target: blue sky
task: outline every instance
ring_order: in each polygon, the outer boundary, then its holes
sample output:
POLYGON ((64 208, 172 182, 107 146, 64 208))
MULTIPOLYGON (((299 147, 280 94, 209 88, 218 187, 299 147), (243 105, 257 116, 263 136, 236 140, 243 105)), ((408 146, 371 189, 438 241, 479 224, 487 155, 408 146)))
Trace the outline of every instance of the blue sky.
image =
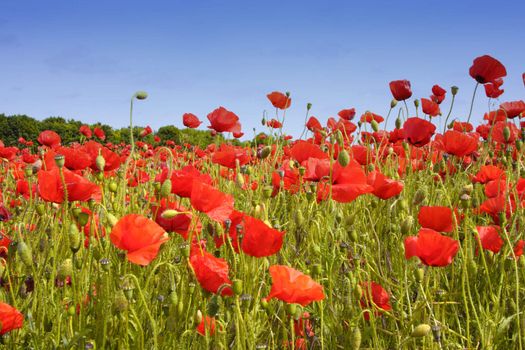
MULTIPOLYGON (((415 97, 428 97, 432 85, 437 83, 446 88, 455 85, 460 87, 454 117, 466 119, 474 82, 467 73, 475 56, 490 54, 504 63, 508 72, 501 101, 524 99, 525 91, 521 77, 525 69, 524 1, 403 1, 254 1, 69 1, 5 1, 0 2, 0 113, 29 115, 39 119, 57 115, 93 123, 98 121, 118 127, 127 125, 130 96, 137 90, 146 90, 151 97, 136 106, 135 125, 150 125, 155 129, 167 124, 181 125, 182 113, 193 112, 204 121, 209 112, 221 105, 238 114, 248 136, 254 127, 262 131, 260 120, 264 109, 274 112, 265 95, 274 90, 291 91, 293 101, 284 130, 296 136, 301 132, 307 102, 314 104, 311 113, 323 121, 343 108, 355 107, 359 113, 369 110, 385 116, 391 97, 387 82, 398 79, 410 79, 415 97)), ((487 108, 487 101, 480 90, 474 116, 478 118, 487 108)), ((449 100, 441 107, 447 110, 449 100)))

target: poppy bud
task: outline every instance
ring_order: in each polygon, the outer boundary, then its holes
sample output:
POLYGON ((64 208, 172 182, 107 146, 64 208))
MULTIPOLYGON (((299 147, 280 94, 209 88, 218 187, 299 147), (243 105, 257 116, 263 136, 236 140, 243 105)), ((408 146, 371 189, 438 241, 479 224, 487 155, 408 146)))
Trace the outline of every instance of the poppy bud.
POLYGON ((108 212, 106 214, 106 220, 108 224, 112 227, 115 226, 118 221, 118 219, 112 214, 108 212))
POLYGON ((236 295, 241 295, 243 290, 243 284, 241 280, 237 279, 233 281, 233 290, 236 295))
POLYGON ((215 317, 217 314, 219 310, 220 306, 219 307, 218 297, 217 295, 213 295, 207 305, 207 309, 206 311, 207 315, 211 317, 215 317))
POLYGON ((181 299, 181 302, 180 300, 177 306, 177 312, 180 316, 183 313, 184 309, 184 304, 181 299))
POLYGON ((367 167, 367 171, 372 172, 375 170, 375 166, 372 164, 368 164, 367 167))
POLYGON ((58 168, 63 168, 65 163, 65 157, 62 155, 59 154, 55 156, 55 162, 58 168))
POLYGON ((76 253, 80 248, 81 240, 80 233, 78 229, 76 224, 72 223, 70 226, 69 232, 68 237, 69 235, 69 240, 70 248, 73 253, 76 253))
POLYGON ((311 109, 312 105, 311 103, 307 103, 307 111, 309 111, 311 109))
POLYGON ((423 203, 423 202, 426 198, 426 195, 425 190, 421 189, 418 189, 414 195, 413 200, 413 205, 417 206, 423 203))
POLYGON ((45 213, 45 207, 43 203, 39 203, 36 207, 36 212, 41 216, 43 216, 45 213))
POLYGON ((297 309, 297 304, 291 303, 290 303, 286 305, 286 310, 289 315, 294 315, 297 309))
POLYGON ((290 97, 290 92, 286 91, 288 92, 285 92, 286 97, 290 97))
POLYGON ((160 216, 164 219, 171 219, 177 216, 178 215, 180 215, 180 212, 176 210, 172 209, 167 209, 162 212, 160 216))
POLYGON ((421 324, 417 326, 416 326, 412 332, 411 335, 411 337, 418 338, 423 337, 427 335, 431 332, 431 328, 430 325, 426 324, 421 324))
POLYGON ((503 130, 503 133, 504 139, 507 143, 509 140, 511 135, 510 134, 510 130, 508 126, 505 126, 503 130))
POLYGON ((396 99, 392 99, 390 104, 390 108, 393 108, 397 105, 398 101, 396 99))
POLYGON ((84 226, 88 223, 89 219, 89 214, 84 212, 82 212, 78 214, 77 220, 80 226, 84 226))
POLYGON ((116 193, 118 188, 118 184, 116 182, 112 181, 111 183, 110 181, 108 188, 110 192, 115 193, 116 193))
POLYGON ((241 188, 245 185, 245 181, 244 177, 241 173, 237 173, 236 176, 236 184, 241 188))
POLYGON ((414 102, 415 107, 416 109, 419 108, 420 102, 419 104, 419 99, 415 99, 414 102))
POLYGON ((270 186, 266 186, 265 188, 264 186, 263 193, 265 199, 266 197, 266 199, 271 197, 273 190, 274 189, 270 186))
POLYGON ((97 168, 100 172, 104 171, 106 163, 105 158, 99 153, 96 158, 95 161, 95 165, 96 163, 97 168))
POLYGON ((260 159, 264 159, 268 157, 270 155, 271 151, 271 147, 269 146, 264 146, 258 153, 258 158, 260 159))
POLYGON ((425 272, 424 269, 420 268, 419 267, 416 271, 415 276, 417 282, 420 283, 423 281, 425 272))
POLYGON ((361 344, 362 339, 361 332, 359 328, 360 327, 354 327, 352 330, 351 339, 352 349, 359 349, 361 344))
POLYGON ((357 242, 358 238, 358 236, 356 230, 351 230, 350 233, 350 238, 352 242, 357 242))
POLYGON ((379 125, 376 120, 372 120, 371 123, 370 123, 373 130, 373 131, 377 132, 379 129, 379 125))
POLYGON ((26 166, 24 170, 25 177, 30 177, 33 173, 33 171, 32 166, 26 166))
POLYGON ((359 300, 361 298, 362 294, 362 287, 358 284, 356 284, 353 289, 353 297, 357 300, 359 300))
POLYGON ((261 124, 264 126, 266 126, 266 119, 264 116, 261 120, 261 124))
POLYGON ((122 291, 118 291, 115 296, 113 302, 113 308, 114 312, 118 314, 123 312, 128 309, 129 305, 129 302, 125 295, 122 291))
POLYGON ((75 315, 76 311, 76 309, 74 305, 70 305, 67 310, 68 316, 73 317, 75 315))
POLYGON ((199 310, 197 310, 196 315, 195 313, 194 320, 195 324, 197 324, 197 325, 201 323, 203 318, 202 312, 199 310))
POLYGON ((17 252, 20 258, 25 265, 29 267, 31 266, 33 262, 31 250, 24 241, 19 241, 17 245, 17 252))
POLYGON ((401 129, 402 125, 402 122, 400 118, 397 118, 395 121, 395 125, 396 129, 401 129))
POLYGON ((304 215, 303 215, 301 210, 297 210, 295 216, 295 222, 298 227, 302 226, 304 223, 304 215))
POLYGON ((182 246, 181 245, 181 250, 182 256, 185 256, 183 257, 188 258, 190 255, 190 246, 186 244, 182 246))
POLYGON ((316 275, 320 275, 322 272, 322 268, 320 264, 316 264, 312 266, 312 272, 316 275))
POLYGON ((300 166, 298 170, 299 170, 299 174, 302 176, 304 176, 305 172, 306 172, 306 168, 302 166, 300 166))
POLYGON ((414 218, 411 216, 407 216, 403 222, 402 222, 400 227, 401 229, 401 233, 404 235, 406 235, 411 232, 412 228, 414 224, 414 218))
POLYGON ((65 259, 60 265, 57 270, 57 277, 62 281, 69 277, 73 274, 73 264, 71 259, 65 259))
POLYGON ((515 144, 517 151, 521 151, 523 143, 521 140, 516 140, 515 144))
POLYGON ((402 145, 405 152, 405 154, 407 154, 408 155, 410 151, 410 148, 407 142, 403 142, 402 145))
POLYGON ((262 299, 261 302, 261 307, 266 310, 269 310, 269 306, 270 306, 267 300, 266 299, 262 299))
POLYGON ((335 139, 338 145, 342 146, 344 145, 344 141, 342 133, 340 130, 337 130, 335 134, 335 139))
POLYGON ((338 155, 338 162, 342 167, 346 167, 349 163, 350 161, 350 157, 347 151, 346 150, 342 150, 338 155))
POLYGON ((451 89, 451 93, 454 97, 456 95, 459 89, 457 86, 452 86, 451 89))
POLYGON ((162 184, 160 190, 160 194, 162 198, 164 198, 168 197, 171 192, 172 188, 172 183, 170 179, 166 179, 162 184))
POLYGON ((145 100, 148 96, 148 94, 144 91, 138 91, 134 94, 134 98, 135 97, 139 100, 145 100))

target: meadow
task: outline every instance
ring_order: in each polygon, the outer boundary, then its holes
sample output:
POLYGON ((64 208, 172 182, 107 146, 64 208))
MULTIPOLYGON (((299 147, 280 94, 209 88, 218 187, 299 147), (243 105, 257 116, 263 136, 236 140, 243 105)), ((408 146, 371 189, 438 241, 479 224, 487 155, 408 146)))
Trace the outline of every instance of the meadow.
POLYGON ((133 105, 148 103, 148 93, 140 91, 131 96, 129 143, 108 143, 103 129, 83 124, 78 130, 78 140, 65 145, 57 131, 43 130, 36 139, 19 138, 13 146, 0 141, 0 348, 14 349, 523 349, 525 340, 525 266, 523 233, 525 196, 524 132, 520 118, 525 117, 525 102, 501 100, 505 65, 487 55, 475 58, 469 71, 474 83, 468 87, 428 87, 429 97, 414 98, 409 80, 390 81, 392 97, 386 116, 346 106, 323 123, 310 113, 311 106, 294 106, 293 93, 274 91, 267 95, 269 110, 261 122, 267 130, 249 141, 235 141, 244 136, 240 117, 222 106, 202 118, 188 112, 182 118, 186 128, 208 127, 213 142, 206 147, 162 138, 148 126, 133 134, 133 105), (286 113, 290 108, 305 109, 304 131, 296 138, 285 135, 286 113), (454 102, 458 93, 473 94, 469 116, 456 116, 454 102), (497 106, 482 116, 471 116, 473 103, 485 104, 497 106))

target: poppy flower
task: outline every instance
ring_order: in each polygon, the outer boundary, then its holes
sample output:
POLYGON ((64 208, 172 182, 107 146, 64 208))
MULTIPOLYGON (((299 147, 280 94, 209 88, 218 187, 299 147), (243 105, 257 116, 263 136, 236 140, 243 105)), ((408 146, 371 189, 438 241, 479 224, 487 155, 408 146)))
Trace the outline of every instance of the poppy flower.
POLYGON ((514 118, 518 116, 523 115, 524 112, 525 114, 525 102, 521 100, 517 101, 507 102, 500 104, 499 108, 505 111, 507 117, 510 118, 514 118))
POLYGON ((472 183, 479 183, 484 184, 497 179, 506 179, 505 170, 504 170, 494 165, 483 165, 480 169, 472 179, 472 183))
POLYGON ((451 264, 459 249, 459 243, 455 240, 449 237, 443 235, 431 229, 423 228, 418 231, 418 236, 411 236, 406 238, 404 242, 405 250, 405 258, 408 259, 415 256, 419 258, 423 264, 428 266, 441 267, 451 264))
POLYGON ((273 92, 267 95, 267 97, 274 107, 279 109, 284 110, 290 107, 291 103, 291 98, 288 96, 280 92, 276 91, 273 92))
POLYGON ((11 214, 4 205, 0 204, 0 222, 4 222, 10 220, 12 216, 11 214))
POLYGON ((499 179, 490 181, 487 183, 485 185, 484 191, 486 196, 489 198, 492 198, 500 196, 506 193, 507 189, 507 181, 504 179, 499 179))
POLYGON ((440 104, 445 98, 446 92, 447 91, 438 85, 434 85, 432 88, 432 94, 431 98, 435 103, 440 104))
POLYGON ((283 242, 284 232, 270 227, 260 220, 246 215, 244 215, 242 225, 242 232, 241 249, 248 255, 256 257, 264 257, 274 255, 281 249, 283 242))
POLYGON ((198 128, 202 122, 202 121, 199 120, 197 116, 191 113, 185 113, 183 116, 183 125, 189 128, 198 128))
POLYGON ((460 132, 453 130, 448 130, 444 135, 442 140, 445 151, 449 154, 454 155, 458 157, 463 157, 471 154, 477 150, 478 146, 478 142, 477 138, 466 133, 460 132))
POLYGON ((390 89, 393 96, 395 100, 400 101, 406 100, 412 96, 411 85, 409 81, 407 80, 398 80, 394 81, 391 81, 389 84, 390 89))
POLYGON ((97 138, 103 141, 105 140, 106 136, 104 130, 98 127, 95 127, 93 130, 93 132, 97 138))
POLYGON ((140 136, 140 137, 144 137, 152 133, 152 130, 150 126, 149 125, 147 126, 141 131, 140 136))
POLYGON ((282 127, 282 123, 277 120, 278 119, 273 118, 269 120, 266 123, 267 126, 274 129, 278 129, 282 127))
POLYGON ((187 240, 190 228, 200 232, 201 224, 199 220, 192 226, 192 215, 189 213, 183 213, 189 211, 184 207, 177 204, 179 203, 168 201, 165 197, 157 204, 152 205, 151 209, 153 213, 153 218, 157 224, 159 224, 162 228, 168 232, 174 232, 181 235, 185 239, 187 240), (170 218, 163 218, 162 213, 168 209, 177 211, 182 213, 170 218))
POLYGON ((386 199, 394 197, 400 194, 404 187, 403 182, 390 179, 380 172, 378 171, 373 171, 368 174, 367 179, 367 183, 372 186, 373 186, 374 190, 372 192, 375 196, 382 199, 386 199))
MULTIPOLYGON (((373 282, 366 282, 361 284, 362 288, 362 296, 360 300, 360 304, 362 308, 376 308, 379 313, 382 309, 384 311, 388 311, 392 309, 389 301, 390 297, 387 291, 379 284, 372 281, 373 282)), ((368 312, 365 312, 364 315, 365 319, 369 320, 370 316, 368 312)))
POLYGON ((318 201, 328 199, 331 193, 331 198, 336 201, 342 203, 348 203, 360 196, 374 191, 374 187, 369 184, 367 180, 367 177, 360 165, 356 161, 352 161, 344 168, 337 163, 333 166, 332 179, 332 184, 324 182, 319 182, 317 196, 318 201))
MULTIPOLYGON (((513 250, 516 258, 517 260, 522 254, 523 256, 523 250, 525 246, 525 240, 519 240, 516 244, 513 250)), ((525 82, 525 79, 524 80, 525 82)))
POLYGON ((24 318, 22 314, 15 308, 10 305, 0 301, 0 335, 3 335, 15 329, 18 329, 22 327, 24 318))
POLYGON ((338 112, 338 116, 343 119, 350 121, 351 120, 355 117, 356 113, 355 108, 352 108, 348 109, 344 109, 338 112))
POLYGON ((497 142, 503 144, 513 144, 520 136, 520 130, 516 127, 514 123, 501 121, 495 123, 492 130, 492 139, 497 142), (508 137, 505 136, 506 130, 508 130, 508 137))
POLYGON ((59 135, 54 131, 50 130, 45 130, 40 133, 37 140, 41 144, 50 147, 52 147, 60 145, 61 141, 61 139, 59 135))
POLYGON ((367 122, 370 123, 373 121, 380 123, 384 121, 384 118, 381 116, 377 114, 367 111, 360 117, 360 121, 363 123, 367 122))
POLYGON ((269 294, 266 299, 276 298, 287 303, 294 303, 302 305, 303 307, 315 301, 323 300, 325 297, 322 286, 316 282, 309 276, 302 273, 290 267, 282 265, 274 265, 269 267, 269 271, 272 277, 272 286, 269 294))
POLYGON ((498 253, 501 249, 504 242, 500 235, 499 230, 500 232, 500 227, 495 225, 489 226, 476 226, 479 237, 480 243, 483 249, 491 251, 494 253, 498 253))
POLYGON ((453 130, 463 132, 470 132, 474 129, 473 128, 472 124, 465 122, 454 121, 453 126, 453 130))
POLYGON ((318 120, 313 116, 309 118, 306 124, 307 129, 313 132, 317 131, 322 129, 322 126, 318 120))
POLYGON ((470 68, 469 71, 470 76, 475 79, 478 83, 483 84, 494 81, 499 78, 505 77, 507 74, 506 70, 504 66, 501 62, 494 58, 488 55, 484 55, 474 59, 473 64, 470 68))
POLYGON ((504 89, 500 89, 501 84, 496 84, 491 82, 484 84, 485 95, 486 93, 487 98, 490 98, 495 99, 499 97, 504 93, 504 89))
POLYGON ((223 107, 219 107, 207 115, 207 117, 211 124, 208 128, 215 130, 217 132, 232 132, 232 133, 241 131, 241 125, 239 121, 239 117, 234 113, 228 110, 223 107))
POLYGON ((290 153, 293 159, 297 160, 297 162, 302 163, 309 158, 327 159, 328 155, 320 149, 320 147, 310 142, 299 140, 290 148, 290 153))
POLYGON ((19 150, 17 147, 0 147, 0 158, 6 159, 6 160, 10 161, 16 158, 16 156, 19 150))
POLYGON ((82 147, 83 150, 90 155, 91 159, 91 169, 95 171, 99 171, 96 161, 97 155, 101 154, 105 160, 105 164, 104 171, 110 171, 118 169, 121 165, 122 161, 118 154, 114 152, 95 141, 92 140, 85 143, 82 147))
POLYGON ((191 205, 195 210, 206 213, 209 218, 216 221, 222 222, 227 219, 233 210, 234 198, 230 195, 224 193, 213 187, 198 180, 193 181, 191 196, 191 205))
POLYGON ((423 113, 424 113, 432 117, 434 117, 440 114, 441 114, 440 107, 439 109, 439 104, 431 100, 425 98, 421 98, 421 102, 423 113))
POLYGON ((436 129, 435 125, 428 121, 417 117, 413 117, 407 119, 403 125, 403 129, 405 134, 406 140, 412 145, 417 147, 421 147, 429 143, 436 129))
POLYGON ((454 225, 453 212, 450 208, 441 206, 422 206, 419 211, 418 218, 419 224, 424 228, 426 228, 441 232, 452 232, 454 229, 454 225))
MULTIPOLYGON (((67 197, 68 201, 88 201, 89 199, 93 199, 97 201, 101 201, 102 193, 100 187, 83 177, 64 168, 62 169, 67 189, 67 197)), ((37 187, 40 197, 46 201, 56 203, 62 203, 65 199, 64 189, 59 168, 56 167, 48 171, 40 170, 38 173, 38 185, 37 187)))
POLYGON ((127 251, 127 257, 130 262, 140 265, 145 266, 155 259, 158 254, 161 245, 169 240, 169 237, 162 227, 153 221, 143 216, 136 214, 130 214, 121 218, 115 225, 112 230, 110 235, 111 241, 117 248, 127 251))
POLYGON ((190 254, 190 265, 194 273, 197 280, 203 289, 211 293, 217 293, 222 286, 221 296, 229 296, 233 295, 233 291, 230 287, 232 283, 228 276, 229 274, 229 267, 227 261, 221 258, 218 258, 199 247, 192 247, 190 254))
POLYGON ((196 330, 200 335, 205 336, 207 332, 209 336, 213 336, 215 334, 216 324, 215 318, 205 315, 200 323, 197 327, 196 330))
POLYGON ((212 162, 226 167, 231 169, 235 169, 237 165, 242 166, 250 162, 251 158, 250 156, 245 148, 233 146, 228 144, 222 144, 219 149, 214 152, 212 158, 212 162))
POLYGON ((92 132, 89 126, 87 125, 83 125, 79 128, 79 132, 87 138, 90 139, 92 136, 92 132))

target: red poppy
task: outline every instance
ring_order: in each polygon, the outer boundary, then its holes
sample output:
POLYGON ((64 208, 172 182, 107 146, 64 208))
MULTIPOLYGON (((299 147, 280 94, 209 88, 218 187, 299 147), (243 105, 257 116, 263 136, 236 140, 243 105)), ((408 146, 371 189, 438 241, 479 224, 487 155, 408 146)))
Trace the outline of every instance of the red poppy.
POLYGON ((500 179, 489 181, 489 182, 485 184, 485 188, 484 190, 485 194, 488 198, 492 198, 500 196, 506 193, 507 189, 507 181, 503 178, 504 179, 500 179))
POLYGON ((95 141, 92 140, 87 142, 83 146, 83 150, 90 155, 91 159, 91 170, 99 171, 98 167, 96 163, 96 159, 99 154, 103 156, 105 163, 104 171, 110 171, 115 170, 120 167, 122 161, 119 155, 95 141))
POLYGON ((492 139, 498 143, 507 144, 513 144, 520 136, 520 130, 516 127, 514 123, 501 121, 495 123, 492 130, 492 139), (505 135, 507 129, 508 131, 508 139, 505 135))
POLYGON ((406 139, 409 143, 417 147, 421 147, 429 143, 436 129, 435 125, 428 121, 417 117, 407 118, 403 126, 406 139))
POLYGON ((157 224, 159 224, 162 228, 168 232, 175 232, 180 235, 186 240, 191 229, 199 232, 201 228, 201 224, 199 220, 192 225, 192 215, 189 213, 183 213, 189 211, 184 207, 179 205, 178 203, 168 201, 165 197, 157 204, 152 205, 151 209, 153 213, 153 218, 157 224), (171 218, 163 218, 162 213, 168 209, 177 211, 182 213, 171 218))
POLYGON ((291 103, 291 98, 288 96, 280 92, 275 91, 267 95, 267 97, 274 107, 275 107, 279 109, 284 110, 290 107, 291 103))
POLYGON ((198 281, 202 288, 211 293, 218 293, 222 286, 221 295, 224 296, 230 296, 234 294, 231 288, 232 281, 229 278, 229 267, 227 261, 221 258, 218 258, 199 247, 192 247, 190 255, 190 265, 198 281))
POLYGON ((479 237, 480 242, 483 249, 491 251, 494 253, 498 253, 501 249, 504 242, 500 235, 499 230, 500 232, 500 227, 495 225, 489 226, 476 226, 479 237))
POLYGON ((373 121, 380 123, 384 121, 384 118, 381 116, 377 114, 373 113, 369 111, 367 111, 360 117, 360 121, 363 123, 366 122, 370 123, 373 121))
POLYGON ((492 98, 495 99, 502 95, 504 93, 504 89, 500 89, 500 85, 489 82, 484 85, 485 93, 488 98, 492 98))
POLYGON ((93 130, 93 132, 97 138, 103 141, 105 140, 106 136, 104 130, 98 127, 95 127, 93 130))
POLYGON ((505 179, 506 175, 505 174, 505 170, 499 168, 499 167, 492 165, 484 165, 480 169, 473 178, 472 182, 476 183, 480 183, 484 184, 497 179, 505 179))
POLYGON ((152 133, 152 130, 150 126, 149 125, 147 126, 141 131, 140 136, 140 137, 144 137, 152 133))
POLYGON ((294 144, 290 150, 290 153, 293 159, 297 160, 297 162, 302 163, 309 158, 326 159, 328 158, 328 155, 320 149, 320 147, 310 142, 299 140, 294 143, 294 144))
MULTIPOLYGON (((191 195, 194 180, 208 184, 212 184, 212 178, 207 174, 203 174, 196 168, 194 166, 188 165, 179 170, 173 171, 171 178, 172 186, 172 193, 184 198, 188 198, 192 196, 191 195)), ((158 177, 157 175, 156 181, 163 183, 168 177, 168 169, 164 169, 162 173, 158 177)))
POLYGON ((3 335, 15 329, 18 329, 22 327, 24 318, 22 314, 15 308, 10 305, 0 301, 0 335, 3 335))
POLYGON ((282 265, 274 265, 269 267, 269 271, 272 277, 272 286, 269 294, 266 299, 276 298, 287 303, 296 303, 302 305, 303 307, 315 301, 319 301, 325 298, 322 285, 314 281, 311 277, 300 272, 290 267, 282 265))
MULTIPOLYGON (((338 162, 333 165, 332 178, 332 184, 323 182, 318 184, 317 200, 325 200, 329 198, 331 192, 331 198, 336 201, 342 203, 348 203, 360 196, 374 191, 374 187, 368 184, 366 175, 360 165, 356 161, 351 161, 350 164, 345 167, 340 166, 338 162)), ((329 173, 323 176, 324 177, 329 177, 329 173)))
MULTIPOLYGON (((361 284, 362 288, 362 296, 360 300, 360 304, 362 308, 377 308, 377 315, 381 310, 388 311, 392 309, 389 301, 390 297, 388 293, 380 284, 373 282, 366 282, 361 284)), ((365 319, 369 320, 370 316, 368 312, 365 312, 364 315, 365 319)))
POLYGON ((453 130, 463 132, 470 132, 474 129, 473 128, 472 124, 465 122, 454 121, 453 126, 453 130))
POLYGON ((144 266, 148 265, 151 261, 155 259, 159 251, 161 245, 169 240, 169 237, 162 227, 153 221, 143 216, 136 214, 129 214, 120 219, 113 228, 110 235, 111 241, 117 248, 127 251, 127 257, 130 262, 144 266))
POLYGON ((355 117, 356 113, 355 108, 352 108, 348 109, 344 109, 338 112, 338 116, 343 119, 350 121, 351 120, 355 117))
POLYGON ((525 112, 525 102, 521 100, 517 101, 507 102, 500 104, 499 108, 505 111, 508 118, 514 118, 518 116, 523 116, 525 112))
POLYGON ((0 147, 0 158, 6 159, 6 160, 10 161, 16 158, 16 156, 19 150, 17 147, 0 147))
POLYGON ((227 219, 233 210, 234 200, 232 196, 224 193, 213 187, 198 180, 193 181, 191 196, 191 204, 195 210, 206 213, 209 218, 216 221, 222 222, 227 219))
POLYGON ((263 257, 270 256, 277 253, 281 249, 283 242, 284 232, 270 227, 260 220, 246 215, 243 216, 242 231, 241 250, 248 255, 256 257, 263 257))
POLYGON ((320 123, 316 118, 312 116, 312 117, 309 118, 306 124, 307 129, 313 132, 317 131, 322 129, 322 125, 320 123))
POLYGON ((421 98, 421 102, 423 113, 424 113, 430 116, 434 117, 441 114, 440 107, 439 109, 439 104, 431 100, 425 98, 421 98))
POLYGON ((213 336, 215 334, 216 324, 215 318, 214 318, 207 315, 202 318, 202 320, 196 329, 199 334, 203 336, 206 336, 206 332, 209 336, 213 336))
POLYGON ((50 147, 52 147, 60 145, 61 141, 61 139, 59 135, 54 131, 50 130, 45 130, 40 133, 37 140, 41 144, 50 147))
POLYGON ((237 165, 242 166, 248 163, 251 159, 250 155, 249 155, 247 150, 241 147, 238 147, 227 144, 222 144, 219 149, 214 152, 212 158, 212 162, 226 167, 231 169, 235 169, 237 165))
POLYGON ((423 228, 418 231, 418 236, 411 236, 406 238, 404 242, 406 259, 416 256, 420 259, 422 263, 428 266, 442 267, 451 264, 459 249, 459 243, 455 240, 449 237, 443 235, 431 229, 423 228))
POLYGON ((432 88, 432 95, 431 97, 432 101, 433 101, 438 104, 442 103, 445 98, 446 92, 447 91, 438 85, 434 85, 432 88))
POLYGON ((445 133, 442 140, 444 149, 448 154, 454 155, 458 157, 463 157, 471 154, 477 150, 478 146, 478 142, 477 138, 466 133, 460 132, 454 130, 450 130, 445 133))
POLYGON ((422 227, 442 232, 452 232, 454 229, 454 225, 453 212, 450 208, 446 207, 438 206, 422 206, 419 211, 418 218, 419 223, 422 227))
POLYGON ((367 177, 367 181, 369 185, 373 186, 374 189, 372 193, 379 198, 383 199, 387 199, 399 195, 402 191, 405 185, 400 181, 390 179, 380 172, 376 171, 371 171, 367 177))
POLYGON ((411 85, 409 81, 407 80, 397 80, 395 81, 391 81, 389 84, 391 92, 394 98, 398 101, 402 101, 407 99, 411 97, 412 96, 411 85))
MULTIPOLYGON (((65 168, 62 169, 67 189, 67 197, 68 201, 85 201, 92 199, 99 201, 101 200, 102 194, 100 187, 81 176, 74 173, 65 168)), ((65 199, 63 184, 61 178, 59 169, 56 167, 48 171, 40 170, 38 173, 38 191, 40 196, 46 201, 57 203, 62 203, 65 199)))
MULTIPOLYGON (((523 251, 525 246, 525 240, 519 240, 516 244, 513 250, 516 258, 517 259, 521 256, 523 255, 523 251)), ((524 76, 524 83, 525 81, 525 74, 524 76)))
POLYGON ((79 132, 87 138, 90 139, 92 136, 92 132, 89 126, 87 125, 82 125, 79 130, 79 132))
POLYGON ((271 128, 278 129, 282 127, 282 123, 277 120, 277 119, 274 118, 269 120, 266 123, 267 126, 271 128))
POLYGON ((228 110, 223 107, 219 107, 207 115, 207 117, 211 124, 208 128, 215 130, 217 132, 231 132, 233 133, 241 131, 241 125, 239 121, 239 117, 234 113, 228 110))
POLYGON ((64 166, 70 170, 84 170, 92 165, 92 160, 91 155, 87 153, 83 147, 73 148, 59 146, 54 149, 55 152, 51 151, 48 151, 45 156, 46 165, 48 169, 56 166, 54 158, 58 153, 64 156, 65 160, 64 166))
POLYGON ((483 84, 494 81, 499 78, 505 77, 507 74, 506 70, 503 64, 496 59, 488 55, 484 55, 474 59, 473 64, 470 68, 469 73, 471 77, 475 79, 478 83, 483 84))
POLYGON ((202 121, 199 120, 197 116, 191 113, 185 113, 183 116, 183 125, 189 128, 198 128, 202 122, 202 121))

